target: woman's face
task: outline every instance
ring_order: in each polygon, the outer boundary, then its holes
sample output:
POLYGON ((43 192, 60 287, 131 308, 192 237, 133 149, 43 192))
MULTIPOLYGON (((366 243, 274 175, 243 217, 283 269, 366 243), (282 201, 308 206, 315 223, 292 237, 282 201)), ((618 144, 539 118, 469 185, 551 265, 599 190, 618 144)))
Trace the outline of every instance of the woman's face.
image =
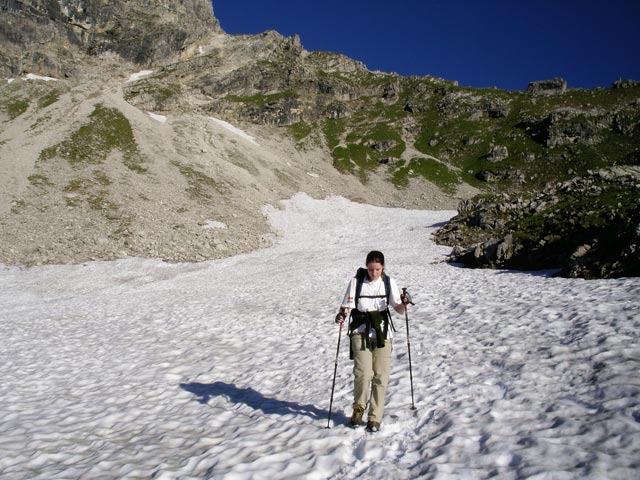
POLYGON ((367 264, 367 268, 368 274, 370 281, 375 281, 379 279, 383 271, 384 266, 381 263, 377 262, 371 262, 367 264))

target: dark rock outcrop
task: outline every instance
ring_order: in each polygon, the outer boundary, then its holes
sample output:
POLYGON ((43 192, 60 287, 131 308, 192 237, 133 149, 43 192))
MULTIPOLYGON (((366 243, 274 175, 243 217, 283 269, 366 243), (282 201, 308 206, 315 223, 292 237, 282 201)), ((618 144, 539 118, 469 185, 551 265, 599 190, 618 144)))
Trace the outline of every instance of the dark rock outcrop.
POLYGON ((567 83, 564 79, 557 77, 557 78, 546 80, 530 82, 527 87, 526 91, 531 94, 536 95, 548 95, 561 94, 566 92, 567 87, 567 83))
POLYGON ((622 79, 615 81, 612 86, 612 88, 617 89, 633 88, 639 86, 640 86, 640 81, 635 80, 631 79, 622 79))
POLYGON ((438 230, 434 236, 438 243, 454 246, 448 261, 471 267, 516 269, 525 270, 558 269, 560 276, 590 278, 608 278, 640 275, 640 169, 629 167, 596 172, 589 176, 547 186, 542 192, 516 195, 503 194, 483 195, 460 203, 458 214, 450 223, 438 230))

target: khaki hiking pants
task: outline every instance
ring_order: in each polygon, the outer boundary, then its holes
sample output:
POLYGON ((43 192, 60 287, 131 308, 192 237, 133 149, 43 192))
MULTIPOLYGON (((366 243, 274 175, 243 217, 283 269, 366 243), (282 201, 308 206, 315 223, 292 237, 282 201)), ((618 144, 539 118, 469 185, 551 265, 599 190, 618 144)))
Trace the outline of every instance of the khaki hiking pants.
POLYGON ((370 405, 368 413, 368 420, 380 423, 383 415, 385 395, 389 378, 392 346, 390 339, 385 340, 385 348, 376 348, 374 339, 369 348, 362 349, 363 336, 355 333, 351 338, 354 360, 354 404, 360 404, 364 407, 369 399, 370 405))

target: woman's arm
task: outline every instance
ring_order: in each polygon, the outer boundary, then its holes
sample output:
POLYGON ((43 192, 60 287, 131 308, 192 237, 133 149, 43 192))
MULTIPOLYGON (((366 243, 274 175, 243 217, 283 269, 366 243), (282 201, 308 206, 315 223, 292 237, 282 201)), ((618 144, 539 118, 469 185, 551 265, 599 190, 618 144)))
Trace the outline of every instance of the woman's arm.
POLYGON ((398 314, 404 314, 407 310, 407 304, 408 302, 400 292, 394 279, 395 278, 391 278, 390 285, 391 283, 391 293, 389 301, 391 305, 398 314))

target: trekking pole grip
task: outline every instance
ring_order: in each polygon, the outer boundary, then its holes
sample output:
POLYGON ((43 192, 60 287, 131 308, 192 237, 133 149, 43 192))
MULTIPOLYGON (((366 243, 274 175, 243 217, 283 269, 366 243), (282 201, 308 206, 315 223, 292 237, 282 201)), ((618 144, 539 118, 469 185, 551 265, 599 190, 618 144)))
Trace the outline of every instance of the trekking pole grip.
POLYGON ((406 303, 413 305, 415 305, 412 300, 411 296, 407 290, 406 286, 405 288, 404 286, 402 289, 402 295, 407 301, 406 303))

